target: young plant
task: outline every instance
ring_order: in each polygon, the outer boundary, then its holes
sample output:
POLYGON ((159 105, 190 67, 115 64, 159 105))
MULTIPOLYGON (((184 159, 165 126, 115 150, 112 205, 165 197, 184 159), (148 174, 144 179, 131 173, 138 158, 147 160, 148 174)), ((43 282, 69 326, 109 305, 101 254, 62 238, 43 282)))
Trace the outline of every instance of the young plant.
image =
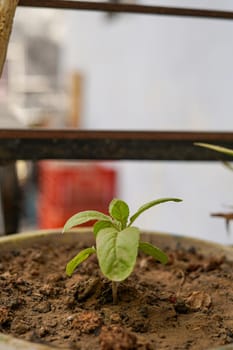
MULTIPOLYGON (((194 143, 194 145, 206 148, 217 152, 232 156, 233 158, 233 149, 231 149, 216 145, 205 143, 194 143)), ((211 214, 211 216, 224 218, 226 223, 226 229, 228 233, 229 231, 229 224, 230 220, 233 220, 233 214, 232 212, 230 213, 215 213, 211 214)), ((233 171, 233 165, 228 162, 225 161, 223 162, 226 167, 233 171)))
MULTIPOLYGON (((205 148, 221 153, 232 156, 233 158, 233 149, 231 149, 216 145, 205 143, 195 143, 193 144, 204 148, 205 148)), ((230 162, 224 161, 223 164, 231 170, 233 170, 233 166, 229 163, 230 162)))
POLYGON ((80 225, 89 221, 96 221, 93 227, 93 231, 96 242, 96 246, 85 249, 78 253, 73 259, 69 261, 66 267, 67 276, 71 276, 79 264, 88 258, 91 254, 96 253, 101 271, 108 279, 112 281, 112 286, 113 302, 117 303, 117 289, 118 283, 126 279, 132 272, 134 268, 139 250, 153 257, 163 264, 166 264, 168 259, 166 254, 163 251, 149 243, 140 240, 140 230, 132 225, 137 218, 144 212, 150 208, 161 203, 171 201, 180 203, 181 199, 173 198, 163 198, 152 201, 143 205, 131 216, 127 203, 119 199, 113 199, 109 205, 109 216, 94 210, 80 212, 71 217, 64 225, 63 232, 65 232, 71 228, 80 225))

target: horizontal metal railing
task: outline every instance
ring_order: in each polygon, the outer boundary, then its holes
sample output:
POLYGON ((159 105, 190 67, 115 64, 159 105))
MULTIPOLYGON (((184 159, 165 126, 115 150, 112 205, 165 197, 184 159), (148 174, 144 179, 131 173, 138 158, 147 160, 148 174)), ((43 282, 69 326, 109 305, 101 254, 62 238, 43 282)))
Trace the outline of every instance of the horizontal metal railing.
POLYGON ((223 19, 229 20, 233 19, 233 12, 220 10, 207 9, 189 8, 175 7, 157 6, 120 3, 97 2, 81 1, 59 0, 19 0, 19 6, 52 8, 71 10, 101 11, 108 12, 140 14, 156 15, 171 16, 194 17, 202 18, 223 19))
POLYGON ((0 132, 0 163, 2 164, 19 159, 24 160, 57 159, 102 160, 133 160, 182 161, 216 161, 220 159, 225 160, 230 160, 230 156, 220 155, 213 151, 194 146, 194 142, 204 142, 221 145, 227 147, 233 148, 233 132, 193 132, 127 131, 84 131, 69 129, 56 130, 34 129, 21 129, 23 130, 2 129, 0 132))

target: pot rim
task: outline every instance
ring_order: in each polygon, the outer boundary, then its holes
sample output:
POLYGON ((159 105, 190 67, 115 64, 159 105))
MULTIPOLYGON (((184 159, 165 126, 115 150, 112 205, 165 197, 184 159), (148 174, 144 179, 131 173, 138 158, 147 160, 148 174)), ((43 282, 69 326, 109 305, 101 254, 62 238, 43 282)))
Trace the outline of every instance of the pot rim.
MULTIPOLYGON (((226 245, 209 240, 197 238, 190 236, 186 236, 179 234, 175 233, 171 233, 159 231, 145 230, 141 230, 143 236, 150 241, 156 238, 162 241, 169 240, 169 244, 173 240, 173 246, 179 244, 186 246, 190 246, 190 244, 195 246, 201 251, 199 252, 207 254, 209 253, 213 253, 217 250, 223 252, 229 260, 233 261, 233 246, 229 245, 226 245)), ((39 240, 51 236, 56 236, 65 238, 70 239, 68 237, 72 235, 76 235, 79 233, 84 233, 89 235, 89 240, 92 233, 92 227, 80 227, 78 228, 73 228, 66 232, 62 234, 62 228, 52 229, 35 230, 31 230, 4 236, 0 236, 0 244, 5 244, 17 242, 24 241, 28 239, 33 240, 36 238, 39 240)))

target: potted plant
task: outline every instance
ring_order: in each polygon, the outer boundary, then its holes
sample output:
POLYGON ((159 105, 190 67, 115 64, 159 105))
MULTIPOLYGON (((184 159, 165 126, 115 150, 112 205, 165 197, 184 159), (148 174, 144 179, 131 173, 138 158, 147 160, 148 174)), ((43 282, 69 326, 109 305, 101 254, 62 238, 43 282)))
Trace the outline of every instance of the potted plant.
POLYGON ((0 349, 13 350, 19 349, 42 350, 58 348, 67 349, 98 349, 102 350, 137 349, 228 349, 233 340, 232 310, 229 306, 232 298, 232 264, 233 258, 232 249, 208 242, 172 235, 157 233, 142 233, 139 240, 139 229, 133 229, 131 225, 140 214, 154 205, 176 199, 169 198, 151 202, 143 206, 133 215, 129 216, 128 205, 122 201, 114 200, 110 203, 109 216, 94 212, 80 213, 68 220, 64 228, 65 234, 56 231, 27 233, 1 238, 0 247, 0 349), (114 261, 118 261, 113 275, 108 273, 112 244, 122 255, 123 266, 119 270, 120 257, 113 252, 114 261), (93 227, 94 235, 90 228, 68 229, 91 219, 97 221, 93 227), (103 240, 110 237, 115 243, 108 243, 102 246, 103 240), (112 290, 112 282, 119 283, 116 294, 116 288, 112 290), (125 246, 125 239, 135 243, 125 246), (107 251, 106 262, 103 257, 107 251))

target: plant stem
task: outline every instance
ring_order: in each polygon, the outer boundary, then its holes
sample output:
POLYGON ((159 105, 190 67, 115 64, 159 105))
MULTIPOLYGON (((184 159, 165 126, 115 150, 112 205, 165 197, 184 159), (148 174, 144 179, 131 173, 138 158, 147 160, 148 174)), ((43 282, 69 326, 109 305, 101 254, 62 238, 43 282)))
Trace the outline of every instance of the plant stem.
POLYGON ((113 304, 117 304, 118 300, 117 294, 118 284, 117 282, 113 281, 112 282, 112 290, 113 304))

